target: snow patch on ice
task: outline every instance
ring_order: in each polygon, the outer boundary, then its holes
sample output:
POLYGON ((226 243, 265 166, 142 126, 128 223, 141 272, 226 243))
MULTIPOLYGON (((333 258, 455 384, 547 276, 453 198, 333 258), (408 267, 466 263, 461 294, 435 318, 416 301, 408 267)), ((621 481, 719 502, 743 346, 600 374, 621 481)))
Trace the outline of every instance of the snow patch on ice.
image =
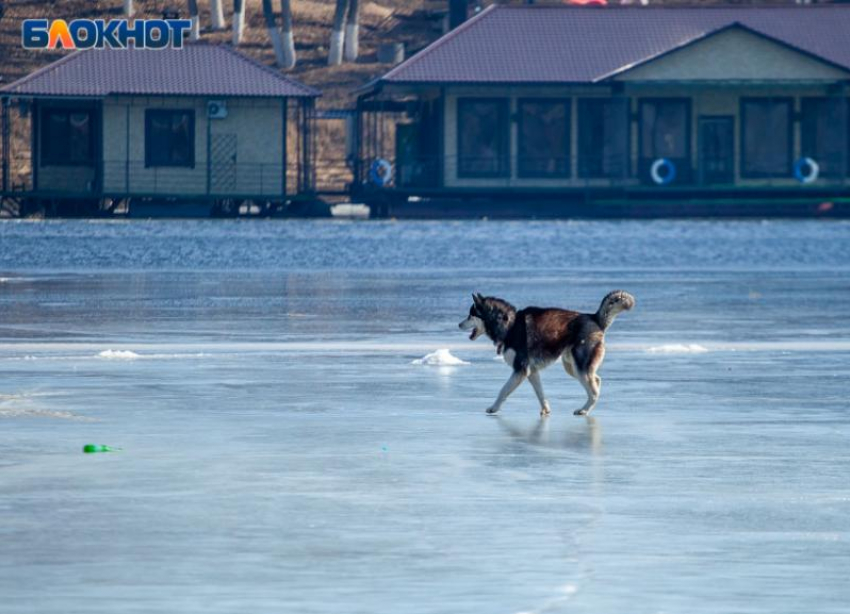
POLYGON ((439 349, 434 352, 430 353, 419 359, 412 361, 412 364, 420 365, 441 366, 446 366, 467 365, 469 363, 451 354, 450 349, 439 349))
POLYGON ((651 347, 646 350, 648 353, 659 354, 686 354, 707 353, 709 350, 703 346, 696 344, 669 344, 659 346, 651 347))
POLYGON ((52 418, 69 420, 86 421, 93 421, 92 419, 75 414, 69 411, 55 410, 47 409, 37 406, 34 397, 50 396, 50 393, 23 393, 25 394, 5 395, 0 394, 0 419, 7 418, 30 417, 52 418))
POLYGON ((141 356, 133 351, 125 350, 110 350, 112 349, 103 351, 98 354, 98 357, 106 359, 119 360, 135 360, 141 358, 141 356))
POLYGON ((77 421, 93 422, 93 419, 81 416, 68 411, 52 410, 34 408, 16 407, 0 407, 0 418, 14 418, 25 417, 50 418, 77 421))

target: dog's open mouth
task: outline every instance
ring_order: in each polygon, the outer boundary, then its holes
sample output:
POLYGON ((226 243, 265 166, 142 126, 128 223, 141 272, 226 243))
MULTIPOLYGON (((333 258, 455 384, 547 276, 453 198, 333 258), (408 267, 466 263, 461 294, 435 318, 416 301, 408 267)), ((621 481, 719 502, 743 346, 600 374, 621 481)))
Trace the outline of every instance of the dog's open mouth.
POLYGON ((473 328, 469 336, 469 339, 473 341, 479 336, 479 332, 477 328, 473 328))

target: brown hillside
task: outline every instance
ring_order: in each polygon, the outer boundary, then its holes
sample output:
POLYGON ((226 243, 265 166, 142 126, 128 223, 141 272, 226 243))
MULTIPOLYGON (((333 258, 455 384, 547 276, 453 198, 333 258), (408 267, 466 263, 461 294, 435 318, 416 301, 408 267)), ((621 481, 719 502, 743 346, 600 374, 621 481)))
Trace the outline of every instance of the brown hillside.
MULTIPOLYGON (((352 101, 350 92, 388 69, 388 65, 377 63, 377 46, 384 42, 404 42, 410 55, 441 35, 439 13, 445 12, 446 2, 437 0, 394 0, 364 1, 361 5, 361 56, 356 63, 333 67, 327 67, 327 50, 334 7, 334 0, 293 0, 293 17, 298 65, 289 74, 306 83, 322 90, 324 95, 320 105, 324 107, 346 106, 352 101)), ((22 20, 28 18, 120 18, 122 14, 122 0, 0 0, 5 6, 5 14, 0 22, 0 77, 3 83, 9 83, 62 56, 63 52, 35 52, 22 49, 20 43, 22 20)), ((274 65, 274 58, 262 12, 261 0, 247 0, 245 33, 239 50, 269 65, 274 65)), ((187 2, 180 0, 136 0, 136 17, 160 17, 164 9, 177 9, 182 17, 188 17, 187 2)), ((230 44, 231 30, 214 32, 210 30, 209 0, 199 0, 202 26, 202 41, 230 44)), ((225 15, 229 25, 233 2, 225 0, 225 15)), ((275 8, 279 10, 279 2, 274 0, 275 8)))

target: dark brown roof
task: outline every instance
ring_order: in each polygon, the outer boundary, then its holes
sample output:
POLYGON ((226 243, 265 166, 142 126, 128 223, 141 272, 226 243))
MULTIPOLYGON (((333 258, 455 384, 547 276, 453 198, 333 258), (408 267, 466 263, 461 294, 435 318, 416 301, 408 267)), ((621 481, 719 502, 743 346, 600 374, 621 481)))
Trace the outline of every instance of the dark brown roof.
POLYGON ((739 26, 850 71, 850 6, 828 6, 772 7, 659 7, 493 6, 435 42, 383 76, 379 81, 393 83, 592 83, 602 81, 614 74, 729 27, 739 26))
POLYGON ((147 50, 143 49, 106 49, 75 52, 1 89, 2 93, 39 96, 72 97, 103 97, 109 95, 176 95, 199 96, 274 97, 311 97, 321 95, 318 91, 284 76, 278 72, 245 56, 224 45, 193 44, 180 49, 147 50))

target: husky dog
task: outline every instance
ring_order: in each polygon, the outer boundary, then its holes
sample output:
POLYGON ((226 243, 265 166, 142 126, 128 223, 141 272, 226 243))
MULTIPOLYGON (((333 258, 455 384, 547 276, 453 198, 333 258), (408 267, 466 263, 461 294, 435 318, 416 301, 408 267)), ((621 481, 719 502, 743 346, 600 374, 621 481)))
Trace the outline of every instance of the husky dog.
POLYGON ((528 377, 541 406, 541 416, 550 414, 550 406, 544 395, 539 372, 560 358, 567 373, 582 384, 587 394, 587 402, 574 414, 586 415, 591 412, 599 398, 602 380, 596 373, 605 355, 604 334, 620 312, 631 310, 635 304, 635 298, 627 292, 618 290, 609 293, 602 301, 596 314, 584 314, 564 309, 529 307, 518 311, 513 305, 499 298, 474 294, 468 317, 459 324, 460 330, 471 330, 470 339, 474 340, 484 333, 493 341, 499 354, 503 354, 505 362, 513 368, 513 373, 500 392, 495 402, 486 412, 492 414, 497 413, 509 395, 528 377))

